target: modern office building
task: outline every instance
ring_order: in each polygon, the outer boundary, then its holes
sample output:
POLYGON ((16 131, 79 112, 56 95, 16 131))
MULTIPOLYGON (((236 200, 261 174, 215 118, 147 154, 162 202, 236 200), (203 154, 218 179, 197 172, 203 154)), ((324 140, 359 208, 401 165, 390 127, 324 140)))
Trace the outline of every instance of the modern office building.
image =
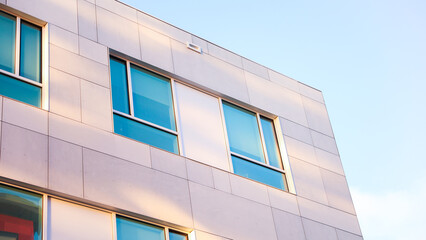
POLYGON ((0 145, 0 239, 5 240, 131 240, 135 239, 152 240, 311 240, 315 239, 360 240, 362 236, 321 92, 115 0, 0 0, 0 145))

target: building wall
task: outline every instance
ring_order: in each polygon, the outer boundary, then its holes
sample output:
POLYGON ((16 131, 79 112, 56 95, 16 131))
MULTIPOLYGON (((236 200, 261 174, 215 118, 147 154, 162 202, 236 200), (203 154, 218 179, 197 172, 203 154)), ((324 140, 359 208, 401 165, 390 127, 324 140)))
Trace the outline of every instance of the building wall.
MULTIPOLYGON (((64 0, 60 1, 38 0, 0 0, 0 7, 39 19, 47 23, 49 49, 48 69, 49 79, 47 104, 40 109, 0 96, 1 130, 0 175, 4 182, 21 183, 66 199, 70 199, 135 215, 161 224, 180 227, 188 232, 194 230, 197 240, 224 239, 256 240, 261 239, 334 239, 343 240, 362 239, 358 222, 321 92, 191 34, 114 0, 64 0), (175 87, 183 148, 182 157, 118 135, 113 133, 112 109, 109 70, 109 53, 113 50, 124 55, 129 59, 176 79, 175 87), (230 170, 229 155, 221 121, 218 98, 223 98, 270 117, 277 117, 286 149, 285 162, 288 154, 290 184, 294 183, 295 191, 285 192, 233 174, 230 170), (185 42, 192 42, 202 47, 202 54, 189 50, 185 42), (196 114, 204 110, 207 114, 196 114)), ((75 204, 62 202, 54 198, 49 201, 49 219, 47 239, 71 239, 72 233, 57 232, 57 228, 63 227, 64 215, 70 214, 70 219, 77 217, 76 212, 97 222, 97 227, 106 231, 89 239, 106 239, 112 227, 108 213, 75 204)), ((85 224, 76 225, 85 231, 85 224)))

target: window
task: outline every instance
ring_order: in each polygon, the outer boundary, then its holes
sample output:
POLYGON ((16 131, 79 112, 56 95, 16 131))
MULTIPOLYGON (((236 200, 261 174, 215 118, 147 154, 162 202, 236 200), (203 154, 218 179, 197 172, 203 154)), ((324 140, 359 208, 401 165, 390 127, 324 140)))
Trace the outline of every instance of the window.
POLYGON ((169 236, 168 240, 187 240, 187 236, 185 234, 179 233, 175 231, 169 231, 169 229, 134 220, 129 218, 121 217, 117 216, 116 220, 117 228, 117 240, 126 240, 130 239, 139 240, 166 240, 166 236, 167 232, 169 236))
POLYGON ((41 27, 37 26, 18 17, 14 16, 0 10, 0 94, 41 108, 42 82, 42 74, 41 70, 42 54, 42 31, 41 27))
POLYGON ((223 109, 228 138, 230 149, 233 168, 235 174, 284 190, 286 189, 286 185, 281 157, 275 132, 275 129, 273 121, 253 112, 249 111, 227 102, 223 101, 223 109))
POLYGON ((0 239, 27 239, 42 240, 42 195, 36 194, 6 186, 0 184, 0 239))
POLYGON ((127 61, 111 56, 110 61, 110 70, 112 86, 112 94, 114 125, 114 132, 121 135, 146 143, 151 145, 174 153, 178 153, 178 145, 177 132, 174 114, 171 80, 127 61))

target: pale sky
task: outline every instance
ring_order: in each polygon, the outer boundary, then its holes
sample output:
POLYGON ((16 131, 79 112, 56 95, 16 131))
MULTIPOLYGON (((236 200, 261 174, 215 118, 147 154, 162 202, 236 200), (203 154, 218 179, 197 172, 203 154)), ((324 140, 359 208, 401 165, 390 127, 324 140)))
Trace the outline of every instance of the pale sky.
POLYGON ((261 1, 245 0, 224 1, 168 0, 158 1, 122 0, 130 5, 167 22, 288 76, 321 90, 324 96, 339 150, 365 240, 393 240, 424 239, 426 235, 426 158, 423 154, 426 149, 426 95, 423 91, 426 87, 426 0, 371 0, 343 1, 332 0, 318 1, 265 0, 261 1))

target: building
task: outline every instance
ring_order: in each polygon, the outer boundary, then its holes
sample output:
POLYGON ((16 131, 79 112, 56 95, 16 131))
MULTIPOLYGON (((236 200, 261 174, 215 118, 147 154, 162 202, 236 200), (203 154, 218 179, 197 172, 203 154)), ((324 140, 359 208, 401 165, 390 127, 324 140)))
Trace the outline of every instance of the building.
POLYGON ((0 0, 0 113, 1 125, 0 178, 0 239, 46 239, 116 240, 131 239, 206 240, 233 239, 237 240, 326 239, 347 240, 362 239, 361 233, 321 92, 126 5, 114 0, 0 0))

